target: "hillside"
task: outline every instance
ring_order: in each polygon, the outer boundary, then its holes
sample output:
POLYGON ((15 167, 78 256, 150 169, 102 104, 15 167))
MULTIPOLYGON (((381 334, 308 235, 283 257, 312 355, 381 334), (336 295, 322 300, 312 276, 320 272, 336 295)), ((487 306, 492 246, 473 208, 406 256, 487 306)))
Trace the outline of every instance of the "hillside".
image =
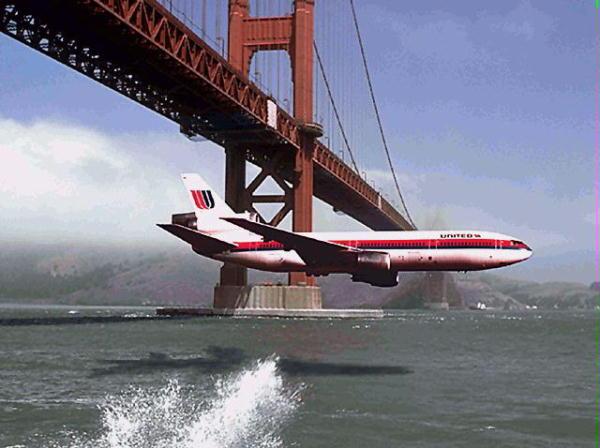
POLYGON ((548 282, 542 283, 518 281, 488 274, 484 274, 480 276, 482 282, 488 285, 492 289, 502 294, 509 296, 518 301, 526 305, 546 309, 567 309, 571 308, 582 309, 591 309, 600 304, 600 291, 592 284, 588 286, 583 284, 568 282, 548 282))
MULTIPOLYGON (((76 304, 193 304, 210 307, 213 287, 218 280, 219 264, 201 258, 185 248, 148 248, 115 246, 111 247, 83 247, 8 245, 0 255, 0 300, 76 304)), ((446 289, 446 297, 451 305, 473 305, 480 301, 490 307, 506 309, 523 309, 527 307, 537 307, 541 309, 591 309, 600 303, 600 290, 583 284, 556 282, 540 283, 521 281, 488 274, 450 274, 446 289)), ((325 306, 334 308, 353 307, 416 308, 424 306, 427 276, 421 273, 405 273, 400 275, 400 284, 394 288, 375 288, 365 284, 351 282, 349 276, 337 275, 318 279, 323 291, 325 306)), ((285 281, 285 276, 253 272, 250 279, 254 282, 274 282, 285 281)))
POLYGON ((32 300, 59 303, 96 304, 129 304, 210 303, 214 279, 218 277, 218 264, 203 261, 189 251, 153 248, 125 247, 65 247, 50 245, 35 248, 18 246, 8 247, 0 256, 0 298, 6 300, 32 300))

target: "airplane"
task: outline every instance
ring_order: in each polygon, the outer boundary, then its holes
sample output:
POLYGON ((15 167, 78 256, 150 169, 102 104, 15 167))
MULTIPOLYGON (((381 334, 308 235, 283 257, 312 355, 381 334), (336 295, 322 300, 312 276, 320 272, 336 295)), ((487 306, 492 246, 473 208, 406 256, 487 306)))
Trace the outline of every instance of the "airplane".
POLYGON ((274 272, 303 272, 311 276, 323 276, 336 273, 350 274, 353 281, 366 283, 380 287, 392 287, 398 285, 398 271, 478 271, 511 265, 529 259, 533 250, 520 239, 498 233, 469 230, 415 231, 310 232, 300 233, 287 231, 262 223, 250 213, 235 213, 212 189, 199 174, 181 174, 182 179, 194 208, 194 213, 172 215, 172 224, 156 224, 161 228, 188 243, 197 254, 223 262, 233 263, 249 268, 274 272))

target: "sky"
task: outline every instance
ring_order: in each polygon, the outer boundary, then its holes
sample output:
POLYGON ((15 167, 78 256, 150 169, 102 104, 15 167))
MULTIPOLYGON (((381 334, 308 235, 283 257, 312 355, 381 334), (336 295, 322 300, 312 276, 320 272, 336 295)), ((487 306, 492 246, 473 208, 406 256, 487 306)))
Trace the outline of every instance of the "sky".
MULTIPOLYGON (((497 271, 503 275, 541 281, 556 280, 590 282, 594 280, 594 152, 596 61, 595 14, 592 1, 533 0, 473 1, 424 1, 358 0, 357 5, 375 89, 394 162, 409 209, 419 228, 483 229, 509 234, 527 241, 536 255, 526 263, 497 271)), ((153 224, 170 220, 170 214, 191 209, 178 177, 181 172, 198 171, 219 191, 223 190, 224 156, 222 149, 209 142, 191 142, 179 133, 177 125, 2 34, 0 39, 0 241, 59 242, 128 241, 177 244, 153 224)), ((368 177, 393 197, 393 185, 382 152, 363 152, 359 157, 368 177)), ((336 215, 324 203, 315 203, 315 230, 358 229, 364 228, 347 217, 336 215)))

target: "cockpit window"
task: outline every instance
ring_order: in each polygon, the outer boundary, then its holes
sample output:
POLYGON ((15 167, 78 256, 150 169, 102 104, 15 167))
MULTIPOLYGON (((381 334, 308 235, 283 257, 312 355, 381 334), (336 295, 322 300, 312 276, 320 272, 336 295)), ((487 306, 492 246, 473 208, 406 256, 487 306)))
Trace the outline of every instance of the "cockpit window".
POLYGON ((531 248, 524 243, 523 241, 515 240, 511 240, 510 244, 512 245, 510 246, 517 246, 517 248, 527 249, 527 250, 531 251, 531 248))

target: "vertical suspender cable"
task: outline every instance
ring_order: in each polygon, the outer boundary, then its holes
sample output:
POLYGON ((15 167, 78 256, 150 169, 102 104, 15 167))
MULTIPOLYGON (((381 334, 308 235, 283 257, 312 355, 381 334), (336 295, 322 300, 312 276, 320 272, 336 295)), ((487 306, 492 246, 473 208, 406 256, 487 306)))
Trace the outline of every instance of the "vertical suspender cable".
POLYGON ((352 12, 353 19, 361 53, 363 64, 365 71, 371 98, 384 148, 393 178, 397 192, 401 200, 404 210, 411 225, 415 228, 416 227, 411 217, 400 189, 397 177, 394 169, 389 150, 383 129, 378 107, 375 99, 374 92, 369 71, 365 52, 359 27, 353 0, 349 0, 352 12))
POLYGON ((336 106, 329 83, 327 79, 319 52, 315 42, 313 46, 318 63, 323 77, 324 82, 333 110, 340 132, 350 156, 355 170, 358 174, 358 167, 344 130, 342 124, 341 119, 336 106))
POLYGON ((206 7, 206 0, 201 0, 201 25, 203 37, 206 37, 207 33, 206 28, 206 18, 207 14, 206 7))
POLYGON ((196 23, 195 21, 194 12, 194 6, 195 2, 192 0, 191 5, 190 3, 191 19, 191 27, 193 28, 196 23))
MULTIPOLYGON (((276 57, 277 71, 277 81, 278 101, 282 101, 283 97, 285 97, 282 87, 282 80, 286 79, 285 77, 284 79, 285 67, 286 66, 285 59, 282 64, 282 59, 286 53, 284 53, 281 49, 275 52, 276 57)), ((286 15, 285 1, 279 0, 277 2, 277 16, 281 17, 286 15)), ((283 88, 285 88, 285 81, 283 84, 283 88)))
POLYGON ((216 42, 221 46, 218 50, 221 55, 224 56, 224 42, 223 37, 221 34, 221 20, 222 8, 222 4, 221 0, 217 0, 216 9, 216 20, 215 24, 216 38, 216 42))
MULTIPOLYGON (((272 85, 271 82, 271 63, 270 52, 263 52, 264 56, 265 66, 265 70, 267 74, 265 78, 265 86, 269 94, 271 94, 272 85)), ((265 7, 265 16, 271 15, 271 1, 267 0, 265 7)))

